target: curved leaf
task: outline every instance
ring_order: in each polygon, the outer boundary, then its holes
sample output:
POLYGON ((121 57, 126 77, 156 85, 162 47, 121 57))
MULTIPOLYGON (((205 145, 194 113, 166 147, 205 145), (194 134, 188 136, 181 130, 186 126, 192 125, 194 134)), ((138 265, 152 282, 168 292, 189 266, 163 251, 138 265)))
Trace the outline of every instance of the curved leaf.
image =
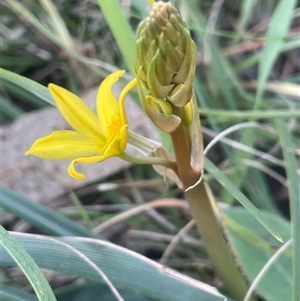
POLYGON ((20 93, 25 91, 36 98, 41 102, 42 101, 54 106, 55 106, 55 104, 51 95, 46 87, 32 80, 20 75, 2 68, 0 68, 0 77, 2 86, 7 88, 10 90, 14 90, 15 94, 16 93, 18 89, 20 93))
POLYGON ((0 236, 1 238, 0 243, 3 247, 10 255, 10 259, 14 260, 24 273, 31 284, 36 294, 41 301, 57 301, 50 286, 45 277, 39 268, 31 257, 26 251, 20 243, 15 239, 0 225, 0 236))
MULTIPOLYGON (((75 248, 81 252, 100 268, 113 283, 117 289, 122 288, 130 291, 134 291, 145 296, 151 297, 158 301, 180 301, 184 300, 195 301, 212 301, 229 300, 218 292, 215 288, 169 269, 141 255, 106 241, 93 239, 74 237, 65 237, 57 239, 68 244, 75 248)), ((82 277, 97 282, 103 283, 97 272, 93 269, 80 257, 69 249, 54 241, 54 239, 38 235, 15 233, 12 234, 28 252, 34 259, 37 264, 42 268, 53 270, 82 277)), ((5 251, 0 249, 3 252, 1 264, 5 266, 15 265, 13 261, 5 251)))

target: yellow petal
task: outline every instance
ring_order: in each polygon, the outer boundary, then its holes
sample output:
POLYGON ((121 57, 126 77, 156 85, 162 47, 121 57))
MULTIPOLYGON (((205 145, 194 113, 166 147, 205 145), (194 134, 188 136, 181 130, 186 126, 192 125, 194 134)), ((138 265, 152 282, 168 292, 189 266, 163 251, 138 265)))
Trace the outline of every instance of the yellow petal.
POLYGON ((78 172, 75 168, 75 164, 80 163, 88 164, 92 164, 100 162, 108 158, 109 156, 104 155, 100 155, 100 156, 78 158, 72 161, 68 168, 68 172, 70 176, 76 179, 81 180, 85 179, 85 175, 82 173, 78 172))
POLYGON ((127 144, 128 138, 128 126, 127 124, 123 126, 120 131, 120 137, 121 137, 119 145, 120 149, 120 150, 122 153, 125 149, 127 144))
POLYGON ((80 134, 74 131, 56 131, 51 134, 42 138, 38 139, 32 146, 24 155, 34 155, 40 158, 47 159, 54 159, 58 160, 67 159, 71 159, 79 157, 91 156, 95 156, 101 154, 104 150, 106 143, 104 140, 97 140, 80 134))
POLYGON ((119 70, 109 75, 106 79, 104 79, 99 88, 97 98, 97 112, 101 129, 104 134, 108 137, 110 135, 107 131, 107 126, 110 125, 112 118, 117 115, 118 116, 120 115, 119 106, 117 101, 112 92, 112 85, 118 81, 120 77, 124 76, 125 70, 119 70))
POLYGON ((51 94, 55 101, 60 112, 69 124, 78 132, 84 135, 92 137, 99 136, 103 136, 99 123, 98 119, 96 115, 79 97, 67 90, 61 87, 54 84, 49 84, 48 88, 51 94))
POLYGON ((127 123, 127 119, 125 109, 125 97, 127 93, 131 90, 137 85, 137 81, 135 77, 134 79, 129 82, 124 88, 121 93, 119 99, 119 103, 121 119, 123 123, 123 124, 127 123))

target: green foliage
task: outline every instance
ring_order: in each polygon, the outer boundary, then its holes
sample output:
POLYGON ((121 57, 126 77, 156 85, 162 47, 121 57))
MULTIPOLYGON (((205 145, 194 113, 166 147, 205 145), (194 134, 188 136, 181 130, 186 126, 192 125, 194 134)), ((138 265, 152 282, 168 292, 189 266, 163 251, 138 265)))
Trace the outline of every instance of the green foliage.
POLYGON ((264 216, 245 196, 241 191, 237 189, 235 185, 215 166, 207 159, 206 158, 205 167, 210 174, 212 176, 227 190, 228 190, 231 195, 246 209, 248 210, 248 212, 252 214, 252 216, 256 218, 258 222, 262 224, 272 235, 280 241, 282 242, 282 238, 281 238, 279 233, 278 232, 274 227, 264 216))
POLYGON ((133 50, 135 46, 135 36, 119 4, 117 0, 106 1, 104 0, 98 0, 97 2, 99 6, 102 11, 107 22, 121 51, 128 70, 131 74, 133 72, 134 56, 134 52, 133 50))
MULTIPOLYGON (((103 283, 102 275, 99 272, 99 268, 112 281, 117 288, 124 288, 128 290, 134 291, 146 296, 152 297, 156 300, 174 301, 189 300, 205 300, 210 301, 225 300, 226 298, 210 287, 203 284, 185 281, 176 273, 169 270, 163 271, 163 267, 138 254, 108 242, 93 239, 64 237, 55 239, 41 236, 17 234, 13 234, 40 267, 78 276, 91 280, 95 282, 103 283), (97 268, 90 264, 96 264, 97 268)), ((2 258, 2 264, 12 266, 14 263, 5 251, 1 250, 3 255, 2 258)))
POLYGON ((43 231, 44 233, 55 236, 81 236, 95 238, 101 238, 84 227, 79 224, 72 221, 66 218, 58 213, 43 206, 37 203, 33 202, 18 194, 4 187, 0 187, 0 196, 1 208, 8 212, 12 213, 26 221, 30 222, 30 224, 43 231))
MULTIPOLYGON (((24 273, 31 284, 39 300, 52 301, 57 301, 52 291, 50 286, 45 277, 36 263, 30 256, 23 247, 23 246, 18 243, 1 225, 0 227, 0 235, 1 239, 0 241, 1 245, 8 253, 21 269, 24 273)), ((1 255, 3 252, 1 250, 1 255)))
MULTIPOLYGON (((232 207, 225 210, 224 218, 229 230, 230 237, 238 253, 238 258, 242 264, 244 270, 251 281, 253 281, 266 262, 275 252, 274 246, 280 247, 280 243, 273 238, 247 211, 241 208, 236 208, 232 207)), ((281 256, 264 276, 262 280, 257 287, 257 291, 268 300, 280 301, 283 300, 292 300, 292 279, 291 274, 293 262, 292 257, 292 253, 289 249, 281 256)), ((280 234, 285 242, 291 237, 290 226, 288 222, 277 215, 267 212, 261 211, 268 218, 270 222, 277 225, 280 230, 280 234)))
POLYGON ((15 301, 38 301, 38 298, 34 295, 9 286, 3 285, 1 285, 1 296, 4 300, 15 301))
POLYGON ((291 209, 292 232, 293 242, 293 300, 296 300, 300 298, 300 290, 299 286, 300 278, 300 239, 299 235, 300 223, 300 201, 299 203, 300 194, 299 175, 296 168, 297 162, 295 156, 291 150, 293 149, 292 138, 286 125, 283 121, 279 120, 280 121, 276 121, 276 125, 283 150, 283 154, 285 162, 288 183, 289 193, 289 197, 291 209))
MULTIPOLYGON (((224 217, 231 241, 237 253, 237 260, 251 282, 282 244, 273 237, 293 240, 292 247, 280 256, 258 284, 256 291, 267 301, 293 300, 298 301, 300 297, 300 249, 299 164, 297 160, 299 144, 299 93, 299 68, 294 63, 300 48, 299 38, 293 31, 296 0, 264 1, 228 1, 218 8, 209 1, 192 1, 173 0, 174 3, 187 21, 198 50, 196 79, 194 85, 203 126, 206 144, 229 127, 250 120, 256 120, 257 126, 249 129, 242 125, 226 137, 218 140, 218 144, 206 154, 205 175, 217 200, 225 206, 224 217)), ((88 206, 121 206, 125 212, 127 208, 159 198, 182 198, 181 192, 161 182, 157 187, 147 186, 158 176, 147 167, 138 166, 125 173, 108 179, 119 187, 112 191, 100 191, 89 186, 80 196, 75 192, 72 197, 76 207, 60 209, 60 213, 36 203, 5 187, 1 188, 0 205, 4 214, 9 213, 32 226, 40 231, 41 235, 7 232, 1 227, 2 267, 19 266, 25 273, 35 291, 25 292, 23 283, 13 284, 3 277, 0 289, 1 296, 10 301, 29 300, 90 300, 96 295, 102 300, 115 298, 101 275, 102 270, 125 300, 225 300, 226 290, 220 285, 220 293, 203 283, 218 284, 211 267, 207 268, 207 258, 197 236, 191 231, 182 236, 166 264, 182 273, 200 280, 192 280, 163 267, 139 254, 159 254, 154 259, 160 259, 171 239, 190 218, 185 206, 129 217, 122 229, 108 237, 112 242, 88 229, 116 215, 118 211, 99 211, 88 206), (55 298, 39 268, 65 273, 85 280, 80 283, 54 288, 55 298), (64 217, 69 209, 76 221, 64 217), (137 235, 131 238, 127 233, 147 236, 140 240, 137 235), (128 184, 119 188, 120 178, 128 184), (116 245, 130 246, 134 251, 116 245), (141 186, 135 187, 137 181, 142 181, 141 186), (46 235, 57 236, 53 240, 46 235)), ((140 20, 148 14, 149 5, 146 0, 116 1, 58 1, 43 0, 34 5, 29 1, 6 0, 0 12, 2 30, 0 56, 1 123, 8 123, 26 112, 54 104, 46 87, 49 82, 54 82, 76 91, 85 90, 97 85, 107 73, 125 66, 129 73, 133 70, 135 31, 140 20)), ((12 231, 14 223, 4 225, 12 231)))

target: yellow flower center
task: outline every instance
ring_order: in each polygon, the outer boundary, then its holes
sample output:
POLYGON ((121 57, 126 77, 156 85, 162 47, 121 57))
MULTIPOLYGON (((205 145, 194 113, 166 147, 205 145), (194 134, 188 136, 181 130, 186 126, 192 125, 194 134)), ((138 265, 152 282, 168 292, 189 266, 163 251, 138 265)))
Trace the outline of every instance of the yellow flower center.
POLYGON ((123 125, 120 114, 117 112, 115 112, 113 116, 112 115, 111 120, 109 124, 106 128, 108 133, 109 137, 115 136, 115 135, 119 134, 120 130, 121 129, 123 125))

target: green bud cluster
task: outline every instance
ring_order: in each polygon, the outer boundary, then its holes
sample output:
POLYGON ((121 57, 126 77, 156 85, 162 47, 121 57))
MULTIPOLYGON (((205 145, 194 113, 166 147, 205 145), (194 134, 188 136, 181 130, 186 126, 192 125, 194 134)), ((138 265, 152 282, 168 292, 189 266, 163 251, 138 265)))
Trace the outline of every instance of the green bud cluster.
POLYGON ((138 83, 141 87, 140 91, 145 91, 156 99, 156 105, 162 105, 163 112, 168 105, 162 102, 167 102, 171 105, 178 107, 183 107, 192 99, 194 77, 196 61, 196 48, 194 43, 191 38, 187 25, 178 12, 171 4, 159 1, 153 4, 150 14, 139 26, 137 31, 136 58, 134 69, 137 77, 138 83))
MULTIPOLYGON (((134 67, 139 95, 144 110, 153 123, 161 130, 171 135, 176 157, 181 155, 183 148, 187 159, 190 155, 190 165, 191 173, 198 174, 203 168, 203 144, 201 126, 197 108, 197 103, 193 87, 196 64, 196 46, 192 39, 186 23, 182 18, 179 13, 170 3, 160 1, 153 4, 149 16, 141 22, 137 31, 136 54, 134 67)), ((189 165, 186 161, 185 168, 189 165)), ((162 171, 165 176, 165 169, 162 171)))

